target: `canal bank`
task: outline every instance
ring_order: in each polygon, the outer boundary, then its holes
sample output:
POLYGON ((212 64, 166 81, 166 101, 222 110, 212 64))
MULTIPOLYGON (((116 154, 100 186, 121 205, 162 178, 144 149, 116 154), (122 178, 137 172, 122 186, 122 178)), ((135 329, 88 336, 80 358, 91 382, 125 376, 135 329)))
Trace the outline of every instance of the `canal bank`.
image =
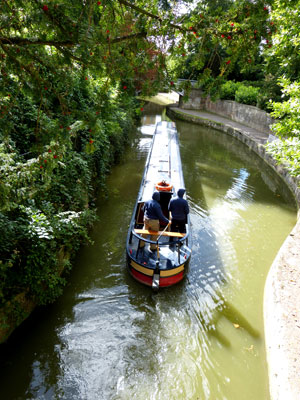
MULTIPOLYGON (((299 309, 300 299, 300 219, 298 210, 298 222, 280 249, 271 267, 266 281, 264 299, 264 319, 266 348, 269 376, 270 395, 272 400, 290 399, 295 400, 300 398, 300 366, 299 362, 300 346, 300 313, 299 309)), ((264 145, 268 139, 269 135, 224 117, 206 111, 181 109, 177 107, 168 107, 167 114, 171 117, 210 127, 223 132, 238 139, 261 157, 287 184, 294 195, 299 211, 300 201, 300 192, 297 179, 292 178, 284 167, 278 166, 271 156, 266 153, 264 145)))

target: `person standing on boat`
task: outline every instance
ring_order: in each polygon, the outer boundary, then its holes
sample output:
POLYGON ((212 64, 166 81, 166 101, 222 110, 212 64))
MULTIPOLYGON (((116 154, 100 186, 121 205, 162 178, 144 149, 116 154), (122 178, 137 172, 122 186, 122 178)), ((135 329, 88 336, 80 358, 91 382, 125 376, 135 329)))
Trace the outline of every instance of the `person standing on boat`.
POLYGON ((185 191, 186 190, 182 188, 177 191, 177 197, 174 198, 170 200, 168 207, 169 212, 171 212, 172 219, 171 224, 171 231, 175 232, 179 231, 180 233, 184 233, 186 232, 185 225, 187 221, 187 216, 189 213, 189 208, 187 200, 183 198, 185 191))
MULTIPOLYGON (((161 207, 159 202, 160 198, 160 193, 157 191, 155 191, 152 196, 152 200, 146 201, 143 207, 144 215, 144 225, 143 229, 146 230, 159 231, 160 225, 160 220, 168 224, 171 222, 163 215, 161 207)), ((156 245, 152 243, 150 245, 150 250, 155 251, 156 249, 156 245)), ((156 235, 151 235, 150 240, 155 241, 156 239, 156 235)), ((140 248, 144 248, 145 242, 141 240, 140 248)), ((146 237, 148 235, 143 234, 142 237, 146 237)))

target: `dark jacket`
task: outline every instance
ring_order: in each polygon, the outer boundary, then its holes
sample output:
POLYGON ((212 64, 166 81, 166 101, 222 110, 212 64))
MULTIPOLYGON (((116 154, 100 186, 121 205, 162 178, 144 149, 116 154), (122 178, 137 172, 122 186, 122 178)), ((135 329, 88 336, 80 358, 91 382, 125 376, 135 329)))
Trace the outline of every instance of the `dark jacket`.
POLYGON ((172 219, 181 221, 186 220, 187 213, 188 215, 189 213, 189 208, 187 200, 183 199, 183 196, 185 192, 185 189, 179 189, 177 193, 177 197, 173 199, 170 200, 168 208, 172 215, 172 219))
POLYGON ((145 217, 149 219, 161 220, 169 224, 169 220, 164 216, 162 212, 161 207, 158 201, 160 200, 160 193, 158 192, 154 192, 152 196, 152 200, 146 201, 143 208, 144 214, 145 217))

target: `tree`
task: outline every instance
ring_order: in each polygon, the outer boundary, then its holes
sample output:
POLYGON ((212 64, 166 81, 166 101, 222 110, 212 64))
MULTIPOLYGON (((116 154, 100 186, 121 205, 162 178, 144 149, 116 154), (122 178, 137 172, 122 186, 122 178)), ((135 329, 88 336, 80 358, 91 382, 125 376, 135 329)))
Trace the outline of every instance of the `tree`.
POLYGON ((277 78, 282 90, 282 102, 270 102, 273 110, 271 114, 277 121, 272 127, 273 132, 281 139, 267 145, 267 149, 279 163, 284 164, 288 169, 291 175, 299 177, 300 171, 300 82, 300 20, 299 10, 300 4, 300 0, 284 1, 286 0, 275 0, 272 11, 272 22, 275 27, 272 38, 273 44, 265 53, 267 72, 273 73, 277 78))
POLYGON ((267 71, 274 74, 278 77, 283 76, 294 81, 299 80, 300 76, 300 31, 299 26, 300 18, 299 14, 300 0, 294 0, 288 1, 284 0, 275 0, 271 12, 270 31, 272 34, 272 42, 265 53, 265 57, 267 62, 267 71))
POLYGON ((191 77, 196 78, 201 86, 211 91, 222 83, 227 76, 242 73, 246 76, 252 73, 257 74, 257 61, 261 62, 262 48, 270 45, 269 33, 272 29, 270 14, 270 2, 258 1, 215 1, 209 2, 199 2, 194 10, 184 17, 185 25, 190 31, 189 35, 181 35, 174 41, 173 52, 169 58, 170 65, 177 77, 185 74, 186 78, 191 77))
POLYGON ((300 28, 299 30, 300 19, 299 10, 300 4, 299 0, 288 1, 282 0, 275 0, 272 12, 272 23, 275 27, 275 31, 273 34, 273 46, 269 48, 265 55, 267 62, 267 71, 275 73, 282 88, 282 96, 283 102, 272 102, 273 110, 272 115, 279 121, 273 128, 277 135, 281 138, 295 136, 300 138, 300 120, 299 115, 300 105, 300 42, 300 28))
MULTIPOLYGON (((180 13, 174 5, 178 3, 187 4, 191 2, 155 1, 151 3, 141 0, 136 4, 125 0, 111 1, 80 0, 47 2, 38 0, 5 0, 2 9, 2 24, 0 42, 2 51, 1 58, 1 69, 3 74, 14 73, 27 89, 39 92, 40 97, 45 88, 56 96, 62 108, 66 106, 63 91, 71 70, 77 69, 82 75, 82 79, 101 76, 109 77, 113 82, 119 81, 129 89, 134 89, 133 81, 136 69, 153 69, 153 60, 148 55, 150 50, 156 49, 160 45, 161 49, 160 60, 155 66, 158 72, 155 82, 162 82, 162 78, 168 79, 165 61, 166 52, 184 58, 190 50, 192 54, 191 66, 205 70, 206 76, 212 64, 217 62, 220 75, 225 75, 235 62, 243 66, 252 60, 266 32, 266 23, 268 19, 268 8, 263 1, 250 2, 245 0, 220 2, 199 2, 196 8, 186 14, 180 13)), ((145 91, 149 93, 151 85, 147 84, 145 91)))

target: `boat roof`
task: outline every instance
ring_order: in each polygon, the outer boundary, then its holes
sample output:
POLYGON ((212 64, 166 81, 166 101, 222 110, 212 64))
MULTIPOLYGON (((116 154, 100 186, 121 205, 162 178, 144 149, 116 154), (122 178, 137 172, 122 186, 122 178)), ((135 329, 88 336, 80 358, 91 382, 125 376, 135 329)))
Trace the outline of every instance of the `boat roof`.
POLYGON ((152 143, 146 163, 145 170, 140 192, 139 201, 144 202, 152 198, 152 195, 155 189, 155 184, 164 180, 173 186, 174 193, 176 194, 179 188, 185 188, 184 183, 177 131, 173 122, 162 121, 157 124, 153 137, 152 143))

